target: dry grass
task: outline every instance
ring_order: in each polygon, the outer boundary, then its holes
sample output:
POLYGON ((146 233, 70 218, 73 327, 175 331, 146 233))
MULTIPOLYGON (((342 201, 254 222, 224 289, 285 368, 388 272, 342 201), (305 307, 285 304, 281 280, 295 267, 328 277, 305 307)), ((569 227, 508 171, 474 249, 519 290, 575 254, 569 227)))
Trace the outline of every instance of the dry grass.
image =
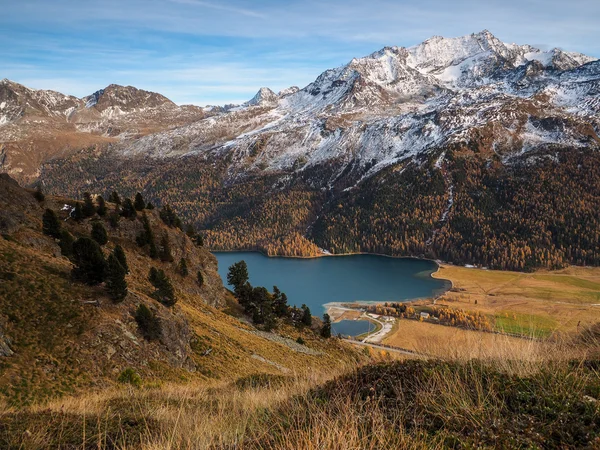
POLYGON ((527 335, 533 327, 540 333, 550 334, 556 331, 569 333, 575 332, 600 321, 600 268, 588 268, 574 267, 554 272, 542 271, 530 274, 523 273, 494 271, 443 265, 434 277, 452 280, 454 287, 453 291, 446 293, 437 303, 453 307, 495 316, 497 326, 512 332, 524 331, 527 335))
POLYGON ((538 359, 548 351, 549 344, 527 339, 473 330, 468 330, 447 326, 405 319, 397 321, 392 333, 383 340, 384 344, 411 350, 428 355, 448 359, 468 360, 473 358, 482 359, 513 359, 517 357, 521 359, 538 359))

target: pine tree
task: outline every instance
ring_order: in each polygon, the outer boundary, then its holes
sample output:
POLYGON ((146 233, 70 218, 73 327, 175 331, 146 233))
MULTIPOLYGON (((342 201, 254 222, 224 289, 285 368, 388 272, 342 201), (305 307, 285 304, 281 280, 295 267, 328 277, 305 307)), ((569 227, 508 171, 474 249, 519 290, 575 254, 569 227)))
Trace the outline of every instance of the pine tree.
POLYGON ((83 196, 84 198, 84 202, 82 210, 84 216, 87 217, 92 217, 96 212, 96 208, 93 201, 91 194, 89 192, 85 192, 83 196))
POLYGON ((183 225, 179 218, 168 204, 163 207, 159 213, 160 218, 164 223, 170 227, 174 227, 182 229, 183 225))
POLYGON ((301 321, 303 325, 308 326, 312 326, 312 317, 311 312, 308 306, 304 304, 301 306, 302 312, 303 310, 301 321))
POLYGON ((124 269, 127 274, 130 272, 129 269, 127 262, 125 253, 121 245, 117 245, 113 251, 113 254, 115 257, 119 262, 124 269))
POLYGON ((116 204, 117 205, 121 205, 121 200, 117 192, 115 191, 114 191, 110 194, 109 199, 109 201, 116 204))
POLYGON ((55 212, 51 209, 46 209, 42 217, 42 229, 43 233, 47 235, 57 239, 61 237, 61 224, 55 212))
POLYGON ((327 339, 331 337, 331 322, 330 317, 326 312, 323 316, 323 325, 321 329, 321 335, 322 337, 327 339))
POLYGON ((235 263, 229 267, 227 278, 228 284, 233 286, 236 293, 245 285, 249 278, 246 261, 242 260, 236 263, 235 263))
POLYGON ((187 265, 186 259, 182 257, 180 260, 178 267, 178 270, 181 276, 186 277, 187 277, 189 273, 187 265))
POLYGON ((155 288, 155 292, 151 295, 157 300, 166 306, 171 307, 177 302, 174 289, 168 277, 162 269, 155 270, 157 269, 152 268, 149 275, 149 279, 155 288))
POLYGON ((162 332, 160 320, 156 316, 150 309, 143 304, 140 304, 135 313, 135 319, 144 338, 150 341, 160 339, 162 332))
POLYGON ((196 232, 196 231, 192 225, 187 225, 186 229, 186 233, 189 238, 194 242, 196 246, 201 247, 204 245, 204 241, 202 235, 196 232))
POLYGON ((204 279, 203 275, 201 271, 198 271, 197 274, 197 282, 200 287, 202 287, 204 284, 204 279))
POLYGON ((40 203, 44 201, 45 200, 45 196, 40 187, 38 186, 33 194, 34 198, 40 203))
POLYGON ((278 317, 285 317, 289 316, 289 306, 287 302, 287 298, 286 294, 280 291, 277 286, 273 286, 273 308, 274 314, 278 317))
POLYGON ((121 215, 116 211, 114 211, 109 214, 109 223, 112 228, 118 228, 121 215))
POLYGON ((135 196, 134 202, 134 206, 137 211, 141 211, 145 209, 146 205, 142 195, 139 191, 135 196))
POLYGON ((108 241, 108 235, 106 230, 102 223, 98 221, 94 221, 92 224, 91 236, 97 243, 101 245, 105 245, 108 241))
POLYGON ((107 268, 106 287, 113 300, 116 302, 122 301, 127 295, 127 283, 125 279, 126 269, 121 264, 114 254, 111 254, 108 259, 107 268))
POLYGON ((74 239, 72 235, 68 231, 63 229, 60 235, 59 246, 61 250, 61 254, 64 256, 69 257, 73 255, 73 247, 74 239))
POLYGON ((126 218, 134 218, 137 216, 137 212, 131 200, 132 199, 126 198, 123 202, 121 210, 121 215, 126 218))
POLYGON ((171 251, 170 243, 168 233, 164 233, 161 239, 161 248, 159 256, 160 256, 161 261, 166 262, 171 262, 173 261, 173 257, 171 251))
POLYGON ((82 210, 82 206, 80 202, 76 202, 76 203, 73 210, 72 210, 70 215, 74 220, 79 222, 80 221, 84 218, 84 215, 82 210))
POLYGON ((155 208, 153 204, 150 202, 148 202, 146 206, 146 209, 151 210, 153 210, 155 208))
POLYGON ((108 210, 107 209, 105 201, 103 197, 102 196, 98 196, 96 200, 98 206, 97 207, 96 211, 98 215, 102 217, 106 215, 108 210))
POLYGON ((73 277, 83 282, 91 285, 95 285, 104 281, 106 274, 107 264, 101 249, 98 243, 92 239, 85 237, 77 239, 73 244, 73 255, 72 260, 75 266, 72 271, 73 277))

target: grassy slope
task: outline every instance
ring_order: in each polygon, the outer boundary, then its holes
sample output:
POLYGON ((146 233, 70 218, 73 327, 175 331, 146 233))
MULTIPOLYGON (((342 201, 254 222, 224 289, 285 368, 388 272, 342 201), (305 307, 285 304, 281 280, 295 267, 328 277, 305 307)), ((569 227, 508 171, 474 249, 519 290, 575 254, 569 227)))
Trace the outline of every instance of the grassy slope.
MULTIPOLYGON (((10 338, 14 356, 0 358, 0 401, 15 406, 37 403, 67 394, 81 393, 83 389, 111 388, 124 368, 132 367, 143 376, 144 383, 193 381, 202 383, 225 382, 258 373, 286 375, 329 370, 338 365, 355 364, 358 357, 355 351, 334 341, 327 342, 315 337, 312 332, 283 327, 280 332, 294 340, 301 335, 306 342, 306 352, 293 346, 257 335, 253 327, 213 306, 231 302, 216 271, 216 259, 206 250, 196 248, 183 233, 163 226, 156 212, 148 213, 156 236, 169 233, 175 262, 169 263, 152 260, 132 241, 141 227, 138 220, 121 220, 119 229, 113 230, 105 223, 110 236, 105 252, 110 251, 118 242, 124 247, 131 272, 127 277, 130 293, 122 303, 113 305, 102 286, 90 287, 71 281, 71 263, 61 255, 53 240, 40 232, 43 208, 50 207, 58 211, 68 199, 47 198, 42 206, 31 205, 20 225, 0 238, 0 331, 10 338), (171 329, 165 342, 147 342, 142 338, 132 314, 140 303, 146 304, 160 315, 164 328, 171 329), (174 283, 179 301, 173 309, 165 308, 149 296, 153 290, 147 279, 149 266, 163 267, 174 283), (176 272, 176 264, 185 254, 191 274, 185 279, 176 272), (205 273, 205 285, 200 289, 194 280, 197 269, 205 273), (90 302, 99 301, 99 307, 90 302)), ((67 221, 62 225, 76 236, 89 234, 91 223, 87 220, 80 224, 67 221)), ((32 194, 22 191, 23 199, 30 198, 32 194)))

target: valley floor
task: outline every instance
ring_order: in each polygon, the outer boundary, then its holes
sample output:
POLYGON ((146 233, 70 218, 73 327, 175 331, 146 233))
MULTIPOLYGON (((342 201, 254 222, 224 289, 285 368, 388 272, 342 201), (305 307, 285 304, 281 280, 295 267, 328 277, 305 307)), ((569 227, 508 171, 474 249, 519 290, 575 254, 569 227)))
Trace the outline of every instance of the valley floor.
MULTIPOLYGON (((393 328, 386 333, 380 333, 370 342, 404 349, 436 357, 499 358, 509 358, 517 355, 538 358, 546 352, 564 350, 563 345, 600 322, 600 268, 571 267, 560 271, 540 271, 533 273, 525 273, 487 270, 442 264, 433 277, 452 281, 453 288, 437 299, 421 300, 409 303, 418 313, 431 312, 433 308, 445 307, 472 315, 483 314, 493 329, 486 331, 443 325, 434 320, 395 319, 383 316, 379 320, 395 320, 393 328)), ((333 318, 354 320, 367 317, 359 311, 360 305, 332 305, 330 312, 333 318)), ((568 354, 579 349, 569 348, 568 354)))

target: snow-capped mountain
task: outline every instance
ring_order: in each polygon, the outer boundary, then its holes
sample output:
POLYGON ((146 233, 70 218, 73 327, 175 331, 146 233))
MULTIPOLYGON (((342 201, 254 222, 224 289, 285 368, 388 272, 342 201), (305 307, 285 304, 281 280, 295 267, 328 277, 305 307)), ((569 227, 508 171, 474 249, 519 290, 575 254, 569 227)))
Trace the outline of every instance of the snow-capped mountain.
POLYGON ((231 174, 297 172, 329 162, 337 163, 341 172, 350 170, 360 179, 394 163, 450 145, 469 145, 473 139, 485 134, 485 149, 506 158, 546 145, 561 144, 576 147, 597 145, 600 126, 599 105, 600 62, 590 57, 557 49, 542 51, 531 46, 504 43, 487 31, 456 38, 433 37, 414 47, 387 47, 363 58, 355 58, 344 66, 328 70, 303 89, 292 87, 277 94, 268 88, 263 88, 244 105, 201 109, 178 107, 161 95, 132 88, 112 85, 85 98, 78 99, 49 91, 35 91, 4 81, 0 93, 0 124, 0 140, 23 129, 21 123, 33 112, 40 112, 74 125, 77 132, 120 138, 112 146, 125 156, 166 157, 188 154, 231 155, 231 174), (5 124, 17 124, 10 130, 5 124))
POLYGON ((505 44, 487 31, 458 38, 434 37, 412 48, 387 47, 366 57, 354 59, 347 65, 326 71, 304 89, 278 95, 263 87, 252 100, 230 112, 182 127, 121 144, 125 155, 175 156, 190 153, 233 154, 231 174, 254 172, 296 172, 333 161, 347 174, 349 167, 360 178, 402 160, 450 145, 468 145, 483 134, 487 151, 499 153, 504 159, 544 145, 560 144, 576 147, 598 145, 600 128, 599 88, 600 78, 600 62, 593 58, 556 49, 545 52, 527 45, 505 44), (253 151, 260 141, 260 153, 253 151))

